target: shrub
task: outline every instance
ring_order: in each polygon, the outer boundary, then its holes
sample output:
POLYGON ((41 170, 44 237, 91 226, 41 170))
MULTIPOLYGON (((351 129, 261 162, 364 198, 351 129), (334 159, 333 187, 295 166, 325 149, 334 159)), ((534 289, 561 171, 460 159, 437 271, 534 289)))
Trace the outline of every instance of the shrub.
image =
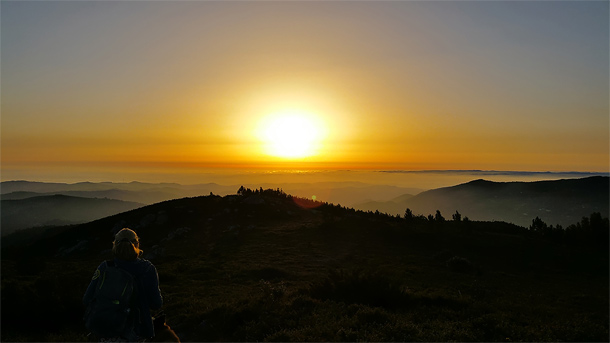
POLYGON ((453 271, 464 273, 469 273, 473 271, 474 269, 472 264, 468 259, 458 256, 454 256, 447 260, 446 264, 449 269, 453 271))
POLYGON ((283 281, 275 284, 262 278, 259 282, 259 287, 263 295, 263 299, 269 299, 274 302, 280 298, 284 295, 286 291, 286 287, 283 281))
POLYGON ((310 294, 313 298, 343 302, 347 304, 354 303, 378 307, 391 308, 403 306, 409 301, 409 295, 402 290, 398 285, 385 275, 373 274, 365 274, 359 271, 346 272, 342 270, 340 271, 331 271, 326 279, 310 288, 310 294))

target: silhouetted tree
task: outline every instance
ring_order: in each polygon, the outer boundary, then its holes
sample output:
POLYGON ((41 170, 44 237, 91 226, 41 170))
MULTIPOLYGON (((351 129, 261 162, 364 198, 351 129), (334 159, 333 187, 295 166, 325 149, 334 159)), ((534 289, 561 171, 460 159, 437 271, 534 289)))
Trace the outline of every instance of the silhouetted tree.
POLYGON ((440 222, 444 222, 445 220, 445 219, 441 214, 440 210, 437 210, 434 218, 436 220, 434 221, 440 222))
POLYGON ((599 250, 608 250, 609 244, 610 223, 608 218, 603 218, 599 212, 594 212, 588 217, 583 217, 580 222, 568 226, 565 231, 565 240, 567 244, 593 248, 599 250))
POLYGON ((529 228, 530 231, 537 233, 542 233, 546 230, 548 229, 548 225, 537 216, 535 219, 533 219, 532 223, 529 228))
POLYGON ((602 213, 596 212, 595 212, 590 215, 589 222, 589 224, 593 232, 594 231, 603 231, 605 226, 609 225, 608 224, 608 218, 604 219, 601 214, 602 213))
POLYGON ((458 222, 460 222, 462 218, 460 213, 456 210, 456 213, 452 215, 453 221, 458 222))
POLYGON ((408 207, 405 211, 404 218, 409 221, 413 220, 414 218, 414 216, 412 210, 409 208, 408 207))
POLYGON ((543 230, 543 234, 544 238, 557 242, 562 242, 565 234, 565 229, 564 231, 561 225, 558 225, 554 228, 552 224, 545 229, 543 230))

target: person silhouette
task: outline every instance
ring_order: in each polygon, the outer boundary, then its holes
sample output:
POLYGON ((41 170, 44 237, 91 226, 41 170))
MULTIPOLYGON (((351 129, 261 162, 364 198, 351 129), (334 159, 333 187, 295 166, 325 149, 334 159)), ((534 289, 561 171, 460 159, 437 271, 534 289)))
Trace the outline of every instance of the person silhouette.
MULTIPOLYGON (((115 235, 112 251, 115 260, 102 262, 97 268, 83 297, 83 302, 86 307, 93 301, 96 294, 96 289, 100 280, 100 275, 105 275, 104 271, 108 268, 109 264, 126 271, 133 276, 135 287, 135 304, 138 314, 127 332, 120 336, 98 337, 102 342, 112 341, 119 342, 149 340, 155 336, 151 310, 156 310, 162 308, 163 300, 159 287, 159 280, 157 271, 154 265, 148 260, 141 258, 143 252, 140 248, 138 235, 134 231, 128 228, 124 228, 115 235)), ((103 286, 103 277, 101 282, 103 286)))

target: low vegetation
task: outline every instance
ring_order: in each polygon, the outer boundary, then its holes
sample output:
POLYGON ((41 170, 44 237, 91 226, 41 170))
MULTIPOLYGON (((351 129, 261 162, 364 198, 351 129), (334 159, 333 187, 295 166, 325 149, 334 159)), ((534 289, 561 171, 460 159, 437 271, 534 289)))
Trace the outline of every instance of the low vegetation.
POLYGON ((82 225, 44 230, 44 238, 5 237, 2 242, 2 341, 86 341, 81 298, 98 263, 107 258, 113 232, 125 226, 135 229, 141 237, 142 248, 158 269, 168 323, 184 341, 608 341, 608 245, 597 242, 599 232, 591 228, 601 223, 608 234, 608 220, 594 214, 564 231, 562 238, 535 218, 530 229, 502 222, 469 221, 463 214, 422 216, 406 210, 404 217, 355 210, 293 197, 279 190, 242 189, 235 195, 220 197, 214 195, 168 201, 82 225))

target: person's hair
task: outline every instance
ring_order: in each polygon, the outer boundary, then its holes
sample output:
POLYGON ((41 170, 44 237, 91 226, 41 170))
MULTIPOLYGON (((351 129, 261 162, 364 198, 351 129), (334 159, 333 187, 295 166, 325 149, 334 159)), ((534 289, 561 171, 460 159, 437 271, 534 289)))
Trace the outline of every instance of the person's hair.
POLYGON ((132 229, 124 228, 116 234, 113 244, 112 252, 114 256, 119 259, 126 260, 135 260, 143 255, 143 251, 139 249, 139 239, 136 233, 132 229))

